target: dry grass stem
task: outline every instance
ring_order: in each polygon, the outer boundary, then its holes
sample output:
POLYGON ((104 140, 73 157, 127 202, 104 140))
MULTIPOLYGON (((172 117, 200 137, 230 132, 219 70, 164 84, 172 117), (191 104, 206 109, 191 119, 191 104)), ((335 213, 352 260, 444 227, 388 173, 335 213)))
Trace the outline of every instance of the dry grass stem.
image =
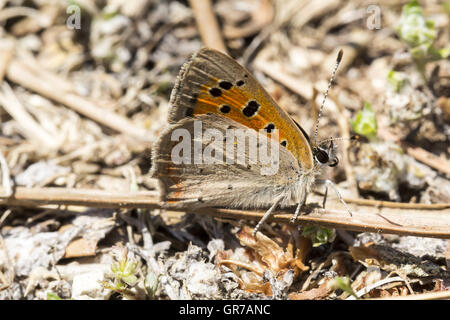
POLYGON ((6 82, 2 82, 0 89, 0 103, 3 107, 18 123, 24 135, 30 140, 35 142, 42 147, 52 149, 58 147, 59 145, 58 141, 54 139, 51 135, 36 122, 34 118, 30 115, 17 98, 10 86, 6 82))
POLYGON ((226 47, 223 41, 222 35, 216 18, 214 13, 212 4, 211 0, 188 0, 193 10, 199 32, 201 36, 203 44, 207 47, 213 48, 222 52, 227 53, 226 47))
POLYGON ((0 192, 0 197, 4 197, 7 198, 11 196, 13 191, 12 190, 11 182, 10 177, 10 173, 7 161, 6 160, 1 149, 0 150, 0 167, 1 171, 2 183, 4 193, 2 195, 0 192))
MULTIPOLYGON (((298 224, 310 223, 332 228, 337 228, 356 231, 399 234, 450 239, 450 209, 447 204, 443 204, 441 209, 428 210, 375 207, 371 206, 363 206, 353 209, 353 217, 349 217, 348 213, 344 210, 317 209, 306 215, 298 217, 298 224)), ((125 194, 96 190, 70 189, 60 188, 29 188, 17 187, 12 197, 0 200, 0 205, 17 206, 36 206, 52 204, 61 205, 77 205, 89 207, 118 208, 147 208, 151 209, 164 208, 179 211, 187 211, 183 209, 174 209, 159 202, 157 192, 146 192, 125 194)), ((244 210, 228 209, 205 208, 187 212, 210 215, 214 217, 240 219, 259 221, 262 217, 264 212, 244 210)), ((279 211, 270 218, 271 222, 289 223, 293 212, 285 209, 279 211)), ((339 207, 339 202, 330 199, 328 207, 339 207)), ((321 202, 320 197, 312 197, 313 201, 321 202)))
POLYGON ((28 63, 26 64, 17 59, 12 60, 7 71, 7 76, 9 80, 41 95, 51 99, 68 107, 97 122, 118 132, 132 136, 142 141, 149 141, 150 137, 144 128, 140 128, 135 124, 126 118, 95 104, 95 103, 73 92, 73 86, 66 81, 41 69, 37 63, 32 64, 28 63))

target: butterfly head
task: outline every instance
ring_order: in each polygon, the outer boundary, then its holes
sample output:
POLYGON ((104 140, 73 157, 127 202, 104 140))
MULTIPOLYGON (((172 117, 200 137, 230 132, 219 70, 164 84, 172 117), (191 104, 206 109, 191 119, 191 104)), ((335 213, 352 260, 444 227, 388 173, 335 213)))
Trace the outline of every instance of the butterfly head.
POLYGON ((313 148, 313 153, 315 161, 320 165, 327 165, 331 167, 335 167, 339 162, 339 160, 337 156, 336 155, 336 146, 333 142, 333 139, 326 144, 321 144, 313 148))

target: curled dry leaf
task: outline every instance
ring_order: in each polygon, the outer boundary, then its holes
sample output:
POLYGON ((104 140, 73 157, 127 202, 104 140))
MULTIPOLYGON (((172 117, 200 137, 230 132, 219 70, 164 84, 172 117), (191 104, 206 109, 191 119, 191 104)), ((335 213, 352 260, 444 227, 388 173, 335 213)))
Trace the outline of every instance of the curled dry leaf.
MULTIPOLYGON (((283 273, 290 269, 294 269, 296 275, 303 271, 307 271, 309 268, 303 264, 302 258, 304 258, 302 250, 309 250, 304 246, 299 246, 294 257, 292 243, 288 244, 286 251, 274 241, 260 232, 257 233, 255 238, 251 235, 252 229, 245 226, 237 236, 241 243, 241 244, 254 250, 254 254, 274 273, 283 273)), ((308 239, 302 237, 300 243, 308 242, 310 247, 310 243, 308 239)))
POLYGON ((234 253, 230 250, 219 252, 216 257, 219 265, 224 265, 232 269, 234 273, 238 276, 240 285, 242 289, 252 292, 260 292, 270 296, 273 294, 269 284, 264 282, 262 277, 264 270, 268 270, 275 274, 277 278, 281 279, 289 270, 293 270, 295 276, 309 269, 304 263, 308 251, 311 246, 310 240, 300 236, 290 241, 285 248, 260 232, 258 232, 254 238, 251 227, 245 226, 236 236, 245 248, 244 255, 238 255, 236 249, 234 253), (239 268, 248 270, 242 272, 239 268), (294 252, 294 242, 296 247, 294 252))
POLYGON ((239 281, 240 288, 246 291, 256 293, 262 293, 266 295, 267 296, 271 296, 273 295, 273 291, 269 282, 263 282, 261 277, 252 272, 243 272, 239 278, 238 282, 239 281))
POLYGON ((75 240, 74 240, 68 244, 65 250, 65 258, 83 257, 88 256, 94 256, 96 252, 97 246, 97 242, 96 240, 80 238, 75 240))

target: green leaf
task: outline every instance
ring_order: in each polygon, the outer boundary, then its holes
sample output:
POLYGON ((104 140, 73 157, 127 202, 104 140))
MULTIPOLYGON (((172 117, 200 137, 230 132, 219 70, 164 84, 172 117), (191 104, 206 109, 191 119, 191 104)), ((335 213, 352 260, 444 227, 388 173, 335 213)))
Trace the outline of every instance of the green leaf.
POLYGON ((123 250, 120 257, 114 257, 119 260, 112 263, 110 267, 113 274, 112 276, 113 278, 111 282, 105 282, 104 287, 119 292, 127 289, 127 287, 132 287, 136 285, 138 281, 137 275, 139 272, 138 268, 140 264, 133 259, 128 257, 128 250, 123 250))
POLYGON ((435 28, 433 20, 425 20, 422 8, 417 0, 413 0, 403 6, 401 18, 397 28, 397 32, 401 40, 402 40, 409 46, 410 52, 413 57, 418 68, 424 78, 425 78, 425 64, 431 60, 441 59, 441 55, 437 54, 440 51, 433 48, 433 43, 436 39, 437 32, 435 28))
POLYGON ((126 275, 122 276, 121 280, 127 284, 128 285, 132 287, 136 284, 138 280, 136 276, 131 274, 132 275, 126 275))
POLYGON ((120 272, 120 268, 118 263, 117 262, 113 262, 111 265, 111 269, 112 273, 117 274, 120 272))
POLYGON ((446 58, 450 57, 450 48, 441 48, 443 49, 439 49, 438 51, 442 59, 448 59, 446 58))
POLYGON ((387 77, 388 81, 393 87, 395 92, 400 92, 406 83, 407 79, 406 78, 402 73, 394 71, 395 70, 390 70, 387 77))
POLYGON ((329 288, 333 290, 340 289, 347 293, 356 297, 356 295, 351 286, 350 279, 347 277, 335 277, 335 278, 327 283, 328 288, 329 288))
POLYGON ((450 55, 450 48, 447 48, 437 49, 433 47, 428 51, 430 51, 430 55, 431 55, 433 60, 447 59, 450 55))
POLYGON ((435 40, 436 34, 434 27, 434 23, 430 20, 425 20, 422 9, 421 8, 417 1, 412 1, 404 7, 400 21, 399 26, 397 30, 401 39, 405 41, 409 46, 414 47, 425 44, 429 46, 435 40))
POLYGON ((426 24, 427 29, 432 30, 434 30, 435 24, 433 20, 426 20, 425 24, 426 24))
POLYGON ((47 300, 63 300, 55 293, 51 292, 47 292, 47 300))
POLYGON ((335 237, 335 231, 334 229, 330 229, 317 226, 305 226, 302 231, 302 235, 311 239, 314 248, 327 243, 334 241, 335 237))
POLYGON ((376 119, 375 114, 369 102, 365 102, 364 105, 363 110, 358 112, 356 116, 355 120, 350 120, 353 131, 370 139, 375 137, 377 133, 377 123, 376 119))
POLYGON ((126 274, 134 274, 136 270, 137 266, 137 263, 133 261, 128 260, 125 266, 124 265, 123 273, 126 274))
POLYGON ((106 21, 107 20, 109 20, 119 15, 119 11, 116 9, 106 8, 108 9, 103 10, 103 12, 101 14, 101 18, 106 21))

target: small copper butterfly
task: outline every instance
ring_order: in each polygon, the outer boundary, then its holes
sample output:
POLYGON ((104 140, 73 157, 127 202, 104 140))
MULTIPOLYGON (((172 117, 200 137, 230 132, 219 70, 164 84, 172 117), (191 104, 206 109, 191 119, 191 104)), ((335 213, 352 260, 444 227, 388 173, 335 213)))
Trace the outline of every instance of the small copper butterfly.
MULTIPOLYGON (((335 190, 340 200, 351 213, 334 185, 328 180, 317 180, 316 177, 323 165, 334 166, 338 163, 332 138, 326 140, 327 144, 315 142, 318 128, 312 141, 301 126, 279 107, 266 91, 247 70, 230 57, 218 51, 208 48, 203 48, 193 55, 182 67, 171 95, 167 127, 163 132, 153 149, 152 162, 152 176, 159 180, 161 200, 169 206, 188 209, 203 207, 269 208, 254 230, 254 234, 276 207, 297 206, 292 222, 296 219, 312 186, 320 183, 335 190), (226 130, 244 129, 251 138, 261 131, 274 141, 273 133, 277 130, 277 143, 279 147, 276 160, 277 170, 275 174, 261 174, 262 161, 250 161, 251 147, 240 149, 234 140, 230 147, 249 163, 234 163, 227 158, 229 150, 223 151, 227 136, 226 130), (215 150, 215 160, 221 157, 223 161, 204 162, 191 160, 203 151, 202 147, 215 150), (189 139, 187 147, 181 161, 174 160, 174 155, 180 151, 179 142, 181 138, 189 139), (211 135, 198 135, 196 123, 201 123, 201 132, 211 131, 217 144, 212 143, 211 135), (185 132, 186 136, 178 133, 185 132)), ((341 50, 333 75, 342 56, 341 50)))

